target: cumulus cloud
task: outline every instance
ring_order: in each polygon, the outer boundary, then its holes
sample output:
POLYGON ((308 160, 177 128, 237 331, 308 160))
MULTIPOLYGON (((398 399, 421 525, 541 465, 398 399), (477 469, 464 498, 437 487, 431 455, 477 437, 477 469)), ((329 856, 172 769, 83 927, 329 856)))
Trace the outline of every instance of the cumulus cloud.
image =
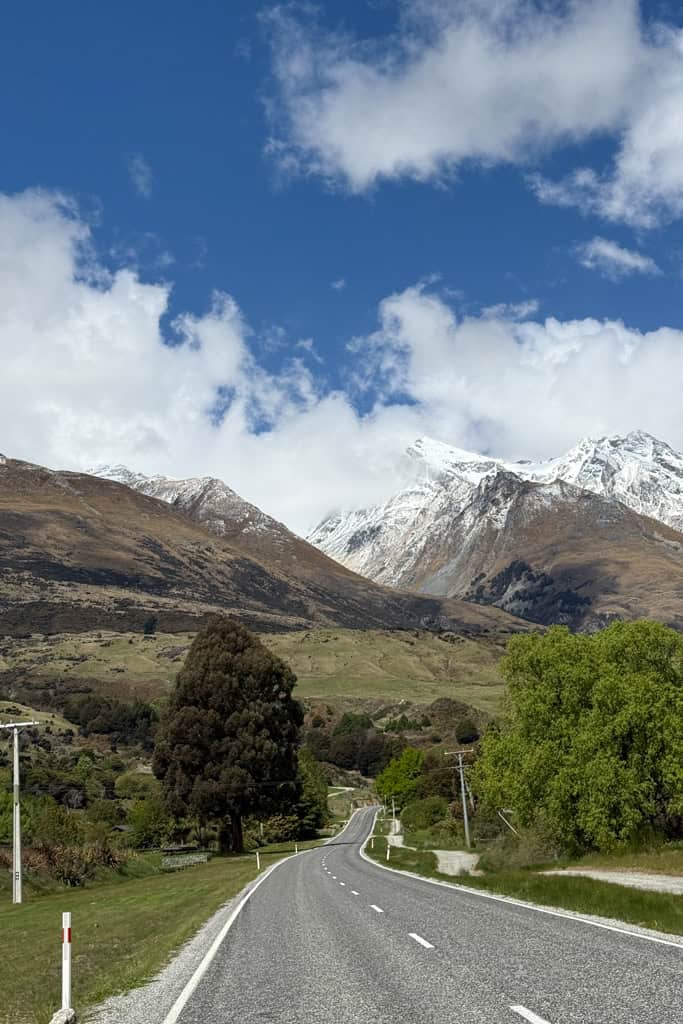
POLYGON ((259 346, 234 298, 217 292, 204 313, 182 312, 164 335, 171 286, 165 282, 146 282, 130 267, 110 271, 98 260, 92 232, 68 198, 38 191, 0 198, 0 451, 60 469, 121 462, 141 471, 181 475, 214 474, 224 479, 241 494, 302 533, 335 508, 361 505, 387 496, 402 480, 402 450, 424 433, 455 444, 508 457, 540 458, 562 452, 582 436, 644 428, 683 448, 683 423, 679 414, 679 382, 683 377, 683 332, 666 328, 643 334, 617 321, 529 319, 535 310, 490 309, 476 316, 462 317, 449 299, 422 284, 388 297, 380 304, 378 330, 353 342, 346 390, 330 389, 313 342, 306 338, 278 350, 279 370, 270 370, 258 359, 259 346), (364 388, 363 414, 359 413, 357 388, 364 388))
POLYGON ((346 282, 345 278, 340 278, 331 282, 331 288, 336 291, 340 291, 346 288, 346 282))
POLYGON ((128 170, 130 179, 136 192, 145 199, 151 197, 154 180, 154 177, 151 166, 143 156, 139 153, 131 156, 128 161, 128 170))
POLYGON ((532 183, 541 201, 577 205, 607 218, 645 227, 683 212, 683 31, 642 22, 639 0, 578 0, 559 4, 553 0, 422 0, 418 3, 405 1, 398 30, 375 43, 320 30, 310 16, 298 19, 281 6, 270 15, 283 133, 269 142, 269 149, 287 170, 318 174, 359 193, 384 180, 443 181, 465 163, 535 165, 543 154, 562 145, 605 135, 615 140, 614 160, 611 169, 578 168, 562 181, 552 182, 537 174, 532 183))
POLYGON ((657 275, 661 273, 660 269, 653 259, 638 252, 621 246, 610 240, 597 236, 591 240, 576 247, 576 255, 579 262, 588 269, 596 270, 604 276, 611 280, 616 281, 626 276, 634 274, 657 275))

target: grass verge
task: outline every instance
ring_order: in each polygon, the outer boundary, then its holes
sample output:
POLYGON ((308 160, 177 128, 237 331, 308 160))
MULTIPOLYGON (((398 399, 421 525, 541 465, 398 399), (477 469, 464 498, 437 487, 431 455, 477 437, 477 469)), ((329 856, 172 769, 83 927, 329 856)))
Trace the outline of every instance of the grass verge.
MULTIPOLYGON (((670 894, 648 892, 582 877, 547 876, 524 870, 491 873, 480 876, 463 875, 456 878, 437 872, 435 855, 431 852, 391 847, 389 866, 396 869, 411 871, 424 876, 505 895, 553 908, 560 908, 603 917, 677 935, 683 935, 683 897, 670 894)), ((366 854, 380 863, 386 864, 386 838, 376 837, 373 849, 366 847, 366 854)))
MULTIPOLYGON (((170 874, 161 874, 43 896, 17 907, 5 903, 0 909, 0 929, 3 951, 2 999, 0 1005, 0 1024, 44 1024, 59 1005, 61 986, 61 957, 60 936, 62 911, 70 911, 73 916, 73 1001, 78 1011, 97 1003, 111 994, 136 987, 155 974, 177 948, 181 947, 218 908, 256 875, 255 857, 238 858, 215 858, 207 864, 170 874)), ((266 867, 283 854, 269 849, 266 867)))

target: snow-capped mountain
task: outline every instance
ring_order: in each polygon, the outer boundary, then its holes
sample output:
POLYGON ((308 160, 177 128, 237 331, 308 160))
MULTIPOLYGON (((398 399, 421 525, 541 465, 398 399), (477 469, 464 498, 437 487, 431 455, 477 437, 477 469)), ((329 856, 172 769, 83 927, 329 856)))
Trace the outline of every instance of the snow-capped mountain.
POLYGON ((596 440, 584 439, 564 456, 534 465, 515 464, 509 467, 525 478, 540 481, 559 479, 597 494, 616 499, 641 514, 658 520, 683 532, 683 455, 665 443, 642 431, 634 431, 625 436, 612 436, 596 440))
POLYGON ((215 535, 237 544, 242 549, 259 558, 267 557, 274 564, 282 566, 296 557, 296 547, 306 543, 293 534, 282 524, 245 500, 217 477, 196 477, 181 479, 160 475, 149 476, 131 470, 123 465, 106 466, 102 465, 89 470, 91 474, 104 479, 114 480, 146 495, 168 503, 215 535))
POLYGON ((519 532, 524 516, 532 520, 540 508, 560 508, 575 503, 587 492, 603 499, 592 509, 603 525, 609 517, 610 504, 622 506, 683 531, 683 456, 664 443, 639 430, 628 435, 582 441, 562 457, 538 463, 508 462, 467 452, 430 439, 417 440, 407 451, 407 485, 385 502, 365 509, 339 513, 321 523, 308 539, 338 561, 362 575, 394 587, 408 587, 436 594, 470 593, 476 563, 466 553, 480 546, 483 536, 492 550, 498 537, 519 532))
POLYGON ((198 477, 179 479, 161 475, 150 476, 132 471, 123 465, 106 466, 102 465, 89 470, 92 475, 122 483, 135 490, 173 505, 185 513, 202 522, 212 532, 221 536, 238 530, 256 533, 282 525, 242 498, 222 481, 212 477, 198 477))

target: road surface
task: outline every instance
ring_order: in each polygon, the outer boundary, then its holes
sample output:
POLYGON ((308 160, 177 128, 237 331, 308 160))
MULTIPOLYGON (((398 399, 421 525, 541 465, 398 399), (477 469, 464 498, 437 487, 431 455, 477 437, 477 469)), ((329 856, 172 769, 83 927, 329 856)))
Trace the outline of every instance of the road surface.
POLYGON ((362 859, 358 849, 371 828, 374 812, 370 809, 358 812, 334 843, 292 858, 272 872, 247 902, 180 1015, 179 1024, 493 1024, 520 1024, 679 1024, 683 1019, 683 948, 595 927, 585 922, 547 914, 392 873, 362 859))

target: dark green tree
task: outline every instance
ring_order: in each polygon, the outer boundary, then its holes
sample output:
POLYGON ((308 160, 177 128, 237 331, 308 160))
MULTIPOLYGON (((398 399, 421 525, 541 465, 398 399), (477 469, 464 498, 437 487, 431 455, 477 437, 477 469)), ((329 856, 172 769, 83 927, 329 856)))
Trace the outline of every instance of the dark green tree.
POLYGON ((168 805, 173 814, 195 816, 203 826, 209 821, 217 822, 221 849, 243 850, 242 817, 251 814, 263 816, 287 812, 296 803, 299 793, 297 751, 299 732, 303 719, 302 707, 291 696, 296 679, 288 666, 239 623, 215 615, 197 635, 180 672, 165 716, 159 728, 153 764, 154 772, 161 781, 168 805))

